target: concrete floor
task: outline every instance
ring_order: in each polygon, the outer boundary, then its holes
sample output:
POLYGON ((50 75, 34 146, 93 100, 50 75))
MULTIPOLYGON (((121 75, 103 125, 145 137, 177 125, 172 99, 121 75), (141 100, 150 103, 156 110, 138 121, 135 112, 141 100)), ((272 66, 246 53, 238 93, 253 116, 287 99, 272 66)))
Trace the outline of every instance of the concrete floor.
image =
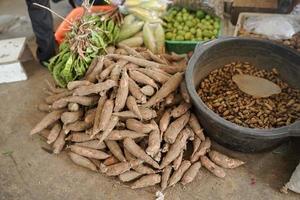
MULTIPOLYGON (((29 137, 29 131, 44 114, 37 111, 36 106, 47 95, 42 91, 46 86, 44 80, 51 78, 47 70, 34 61, 23 63, 29 77, 27 81, 0 85, 0 159, 0 200, 28 200, 50 199, 56 200, 63 199, 67 200, 72 199, 94 200, 121 199, 154 199, 155 193, 159 188, 158 187, 136 190, 132 190, 125 185, 120 183, 115 179, 91 172, 73 164, 64 153, 57 156, 44 151, 42 147, 47 147, 45 141, 39 136, 29 137)), ((244 154, 230 151, 214 143, 214 147, 228 154, 246 161, 246 165, 234 170, 226 170, 228 176, 223 180, 215 177, 202 168, 195 181, 185 187, 178 185, 167 190, 165 196, 167 200, 178 200, 182 199, 189 200, 196 199, 229 200, 250 200, 254 199, 259 200, 270 199, 274 200, 287 199, 295 200, 300 196, 291 192, 287 195, 281 194, 278 190, 287 180, 300 159, 300 142, 293 140, 284 147, 271 152, 256 154, 244 154)), ((24 2, 17 0, 0 0, 0 14, 13 13, 20 15, 26 15, 24 2)), ((61 6, 57 5, 53 8, 64 13, 69 8, 65 2, 61 6)))

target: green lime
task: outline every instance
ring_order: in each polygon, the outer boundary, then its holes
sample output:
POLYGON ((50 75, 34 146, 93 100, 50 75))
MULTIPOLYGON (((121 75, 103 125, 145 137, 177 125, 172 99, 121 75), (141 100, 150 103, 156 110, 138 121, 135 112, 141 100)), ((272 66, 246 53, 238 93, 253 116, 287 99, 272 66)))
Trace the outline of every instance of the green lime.
POLYGON ((185 39, 186 40, 190 40, 192 38, 192 34, 189 32, 185 33, 185 37, 184 35, 185 39))
POLYGON ((205 29, 202 33, 203 36, 206 37, 210 37, 211 35, 210 31, 206 30, 205 29))
POLYGON ((167 40, 168 40, 172 39, 173 35, 171 32, 167 32, 165 36, 167 40))
POLYGON ((179 35, 180 36, 176 36, 176 40, 183 41, 184 39, 184 37, 179 35))
POLYGON ((189 31, 189 27, 188 26, 184 26, 183 30, 185 31, 189 31))
POLYGON ((203 39, 204 41, 208 41, 211 40, 207 37, 204 37, 203 39))
POLYGON ((190 31, 193 35, 194 34, 197 32, 195 28, 191 28, 190 31))
POLYGON ((188 21, 187 20, 186 25, 191 28, 191 27, 195 26, 194 25, 192 21, 188 21))
POLYGON ((180 30, 176 33, 179 35, 184 35, 186 33, 182 30, 180 30))
POLYGON ((177 27, 178 30, 183 30, 183 26, 180 25, 178 26, 177 27))
POLYGON ((195 18, 191 15, 189 15, 188 20, 193 20, 195 18))
POLYGON ((185 7, 184 9, 183 7, 182 12, 187 13, 187 9, 185 7))
POLYGON ((210 15, 206 15, 205 18, 205 19, 210 20, 211 18, 211 16, 210 15))
POLYGON ((216 29, 215 30, 214 28, 213 33, 215 36, 218 34, 218 30, 216 29))
POLYGON ((214 24, 213 24, 216 29, 219 29, 220 27, 220 26, 219 22, 214 22, 214 24))
POLYGON ((200 19, 203 19, 205 17, 205 13, 201 10, 199 10, 196 12, 196 16, 200 19))

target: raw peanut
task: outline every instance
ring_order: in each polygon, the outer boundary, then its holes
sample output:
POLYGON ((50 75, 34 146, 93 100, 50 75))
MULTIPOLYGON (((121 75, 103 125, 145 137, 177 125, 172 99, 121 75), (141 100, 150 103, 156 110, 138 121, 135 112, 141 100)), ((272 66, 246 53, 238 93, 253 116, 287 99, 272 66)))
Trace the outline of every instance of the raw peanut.
POLYGON ((45 99, 46 103, 51 104, 60 99, 71 95, 73 94, 73 91, 66 91, 52 95, 49 96, 45 99))
POLYGON ((62 113, 61 118, 61 120, 64 124, 68 124, 73 123, 77 121, 82 117, 83 113, 83 111, 81 110, 74 112, 66 112, 62 113))
POLYGON ((147 96, 152 96, 155 92, 154 88, 152 86, 148 85, 147 85, 143 87, 142 86, 141 91, 142 93, 147 96))
POLYGON ((185 102, 189 104, 190 102, 190 97, 188 93, 185 81, 182 81, 180 85, 180 93, 183 98, 185 102))
POLYGON ((114 101, 110 99, 109 99, 107 100, 106 100, 103 106, 103 108, 101 112, 101 114, 98 130, 100 131, 105 130, 106 126, 108 125, 109 121, 111 118, 113 110, 114 105, 114 101))
POLYGON ((93 171, 97 171, 97 168, 95 164, 94 164, 88 159, 84 157, 79 155, 72 152, 69 152, 68 154, 70 158, 74 163, 78 165, 89 169, 93 171))
POLYGON ((164 98, 168 96, 168 95, 176 90, 180 84, 182 80, 183 76, 183 74, 181 73, 176 73, 176 74, 169 78, 169 80, 165 83, 162 86, 156 93, 155 95, 151 97, 149 101, 145 104, 143 105, 146 107, 150 107, 162 100, 164 98))
POLYGON ((152 124, 145 124, 135 119, 127 119, 126 122, 126 127, 130 130, 135 131, 141 133, 148 133, 155 129, 155 126, 152 124))
POLYGON ((161 182, 161 176, 157 174, 148 174, 150 175, 145 175, 143 176, 132 184, 131 188, 134 189, 141 188, 145 187, 152 186, 161 182))
POLYGON ((142 174, 138 172, 134 171, 129 171, 125 172, 119 175, 119 180, 123 182, 129 182, 138 178, 141 176, 142 176, 142 174))
POLYGON ((172 167, 170 166, 166 166, 163 170, 161 180, 161 188, 163 192, 167 187, 168 185, 168 181, 171 175, 172 171, 172 167))
POLYGON ((52 105, 50 105, 46 103, 40 103, 38 106, 38 110, 44 112, 50 112, 54 109, 52 109, 52 105))
POLYGON ((179 170, 174 171, 174 173, 172 175, 169 180, 169 187, 174 185, 181 180, 181 179, 183 175, 188 169, 191 165, 191 162, 187 160, 183 160, 179 168, 177 169, 179 170))
POLYGON ((153 70, 154 69, 137 68, 136 70, 146 75, 156 81, 162 84, 163 84, 169 80, 170 76, 171 75, 167 75, 159 71, 153 70))
POLYGON ((191 158, 194 157, 195 154, 199 148, 201 143, 201 139, 198 137, 196 135, 193 141, 193 151, 191 157, 191 158))
POLYGON ((30 134, 31 135, 35 134, 46 128, 50 125, 59 120, 61 116, 61 114, 66 110, 62 109, 64 110, 56 110, 49 113, 45 116, 42 119, 31 131, 30 134))
POLYGON ((173 165, 172 165, 174 169, 174 170, 178 170, 178 169, 180 166, 182 162, 183 158, 183 151, 181 151, 181 152, 177 158, 173 161, 173 165))
POLYGON ((99 83, 87 86, 83 86, 79 87, 74 90, 74 95, 81 96, 85 96, 91 94, 96 94, 100 92, 106 91, 112 88, 117 86, 117 83, 115 81, 111 80, 106 80, 106 81, 99 83))
POLYGON ((146 154, 142 148, 135 143, 133 139, 129 138, 125 138, 123 144, 124 142, 124 148, 126 149, 132 154, 139 159, 143 160, 144 161, 154 167, 158 169, 159 167, 158 163, 153 160, 150 156, 146 154))
POLYGON ((190 112, 186 112, 186 114, 185 114, 171 123, 164 134, 164 140, 169 143, 172 144, 174 143, 179 133, 185 126, 187 124, 190 117, 190 112))
POLYGON ((99 137, 99 143, 101 143, 108 137, 119 121, 119 117, 115 116, 111 116, 110 121, 109 121, 107 126, 105 130, 103 132, 99 137))
POLYGON ((140 120, 142 120, 142 116, 139 110, 136 100, 133 96, 128 96, 126 103, 127 108, 131 111, 137 116, 138 116, 140 120))
POLYGON ((98 106, 97 106, 95 115, 93 127, 92 136, 93 137, 97 134, 98 134, 100 130, 99 131, 99 126, 101 115, 103 108, 104 105, 107 99, 107 97, 108 96, 104 95, 100 97, 98 102, 98 106))
POLYGON ((155 88, 156 90, 158 87, 154 80, 142 73, 138 71, 134 70, 130 70, 129 73, 130 78, 137 82, 145 85, 149 85, 155 88))
POLYGON ((160 119, 159 122, 159 127, 161 134, 161 138, 163 135, 163 134, 167 129, 170 123, 171 117, 171 110, 169 109, 167 109, 160 119))
POLYGON ((121 43, 120 44, 119 42, 118 47, 125 49, 127 51, 128 55, 131 55, 138 58, 144 59, 144 57, 138 52, 134 49, 128 46, 121 43))
POLYGON ((72 81, 67 84, 67 88, 70 90, 72 90, 81 86, 87 86, 93 84, 89 81, 85 80, 78 80, 76 81, 72 81))
POLYGON ((181 182, 184 186, 185 185, 192 182, 195 178, 201 167, 201 163, 200 162, 196 162, 189 167, 189 168, 184 174, 181 180, 181 182))
POLYGON ((119 161, 124 162, 126 161, 126 158, 125 158, 121 148, 120 148, 119 144, 115 141, 107 140, 105 143, 108 148, 114 157, 118 159, 119 161))
POLYGON ((65 142, 65 136, 64 131, 62 128, 61 130, 58 137, 57 138, 54 142, 52 148, 53 146, 53 153, 55 154, 59 154, 62 150, 64 148, 65 142))
POLYGON ((86 122, 82 121, 76 121, 76 122, 69 124, 68 124, 64 126, 64 130, 65 134, 67 134, 71 131, 79 132, 80 131, 84 131, 91 127, 91 124, 87 124, 86 122))
POLYGON ((79 104, 71 102, 69 103, 68 104, 68 110, 71 112, 77 112, 79 109, 79 104))
POLYGON ((52 128, 47 138, 47 143, 50 144, 54 142, 56 140, 60 133, 61 129, 62 128, 60 123, 56 123, 52 128))
POLYGON ((183 115, 184 114, 190 109, 191 105, 191 104, 184 102, 183 102, 171 111, 171 116, 175 118, 177 118, 183 115))
POLYGON ((148 146, 146 150, 146 153, 152 157, 154 158, 155 155, 159 153, 161 141, 161 138, 159 128, 157 124, 156 124, 154 120, 152 120, 151 122, 152 128, 153 126, 152 130, 149 135, 148 142, 148 146))
POLYGON ((146 101, 146 96, 140 91, 140 87, 130 78, 129 79, 129 90, 132 96, 133 96, 139 101, 142 103, 145 103, 146 101))
POLYGON ((84 119, 84 123, 85 122, 88 124, 93 124, 94 122, 95 117, 96 113, 96 108, 92 108, 94 109, 91 109, 87 111, 86 112, 84 119))
POLYGON ((114 130, 107 136, 106 140, 122 140, 128 137, 134 139, 143 137, 147 136, 145 134, 132 131, 128 130, 114 130))
POLYGON ((83 147, 75 145, 70 145, 69 147, 71 151, 82 156, 89 157, 87 158, 92 158, 102 160, 106 159, 111 156, 106 153, 102 151, 89 148, 85 147, 83 147))
POLYGON ((195 154, 193 154, 195 155, 191 157, 191 161, 192 163, 198 161, 200 157, 200 156, 204 156, 209 150, 211 146, 211 142, 209 138, 207 137, 206 136, 206 140, 200 144, 199 148, 195 154))
POLYGON ((75 144, 78 146, 87 147, 89 148, 101 150, 101 149, 105 149, 106 147, 107 146, 103 143, 100 143, 99 145, 99 140, 90 140, 92 141, 88 141, 77 143, 75 144))
POLYGON ((202 165, 213 174, 218 177, 220 178, 224 178, 226 175, 225 171, 220 167, 213 163, 209 158, 205 156, 201 156, 200 158, 201 162, 202 165))
POLYGON ((204 137, 203 129, 202 129, 198 120, 196 116, 192 113, 190 117, 189 124, 189 125, 192 129, 195 134, 203 141, 205 140, 205 135, 204 137))
POLYGON ((103 68, 104 62, 104 57, 98 57, 97 62, 94 68, 95 69, 90 70, 90 73, 89 73, 85 75, 85 79, 93 83, 97 82, 96 81, 96 76, 100 73, 101 73, 103 68))
POLYGON ((129 91, 128 75, 127 72, 126 68, 123 68, 122 76, 120 80, 119 86, 116 97, 115 102, 114 112, 117 112, 123 109, 125 106, 129 91))
POLYGON ((231 158, 214 150, 213 150, 208 153, 208 154, 211 160, 216 164, 224 168, 228 168, 231 169, 236 168, 246 163, 243 161, 231 158))
POLYGON ((112 156, 104 160, 103 164, 107 166, 113 165, 119 163, 120 162, 116 157, 112 156))
POLYGON ((130 170, 132 167, 137 166, 143 162, 139 160, 133 160, 133 161, 117 163, 109 166, 105 166, 103 163, 100 167, 101 172, 106 174, 108 176, 117 176, 125 172, 130 170))
POLYGON ((167 153, 164 157, 160 166, 160 169, 162 169, 168 165, 178 157, 182 150, 185 146, 188 138, 190 134, 190 130, 188 129, 183 129, 179 134, 175 141, 170 147, 169 151, 167 153))
POLYGON ((94 139, 92 138, 88 135, 83 132, 71 132, 67 138, 66 137, 66 141, 79 142, 84 142, 89 141, 94 139))
POLYGON ((96 104, 98 100, 98 97, 96 96, 87 97, 81 96, 71 96, 63 98, 62 98, 56 101, 52 104, 52 108, 55 109, 57 109, 67 107, 68 103, 70 102, 77 103, 81 105, 87 106, 91 106, 96 104))
POLYGON ((116 59, 120 59, 127 60, 127 61, 135 64, 139 66, 144 67, 152 68, 153 67, 158 68, 162 65, 161 64, 154 62, 143 59, 138 58, 130 56, 114 54, 109 54, 106 56, 116 59))

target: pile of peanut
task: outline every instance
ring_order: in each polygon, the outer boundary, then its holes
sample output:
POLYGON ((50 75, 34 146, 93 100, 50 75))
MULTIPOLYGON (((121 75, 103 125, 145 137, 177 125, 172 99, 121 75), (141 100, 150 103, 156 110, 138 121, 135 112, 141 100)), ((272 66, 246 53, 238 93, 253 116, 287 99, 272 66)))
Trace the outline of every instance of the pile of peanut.
POLYGON ((233 169, 245 163, 229 157, 211 149, 211 140, 205 136, 196 116, 192 114, 190 100, 183 77, 186 64, 186 58, 178 55, 155 55, 145 48, 133 48, 119 44, 119 48, 109 47, 107 56, 100 56, 92 64, 83 80, 69 82, 66 88, 57 88, 49 83, 49 95, 39 107, 41 111, 48 112, 42 120, 32 129, 31 134, 38 133, 46 138, 52 149, 54 154, 58 154, 64 150, 68 152, 70 159, 76 164, 96 172, 100 172, 108 176, 117 176, 121 182, 128 183, 133 189, 151 186, 159 184, 163 190, 178 183, 185 185, 193 181, 200 171, 202 166, 218 177, 224 178, 226 174, 224 168, 233 169), (192 143, 193 152, 189 154, 186 149, 192 143))
POLYGON ((275 68, 271 71, 261 70, 246 62, 241 63, 237 62, 233 62, 211 72, 200 84, 198 94, 208 107, 223 118, 241 126, 252 128, 263 128, 267 129, 271 128, 275 128, 288 125, 300 119, 300 90, 294 89, 288 86, 288 84, 279 79, 277 70, 275 68), (276 94, 266 98, 255 98, 241 91, 231 77, 241 73, 255 76, 267 79, 278 85, 282 90, 281 94, 276 94))
MULTIPOLYGON (((285 45, 300 52, 300 33, 297 33, 293 35, 292 38, 288 39, 276 40, 271 40, 277 43, 285 45)), ((243 29, 241 29, 238 34, 239 37, 247 37, 259 39, 264 39, 268 40, 267 36, 255 33, 249 32, 243 29)))

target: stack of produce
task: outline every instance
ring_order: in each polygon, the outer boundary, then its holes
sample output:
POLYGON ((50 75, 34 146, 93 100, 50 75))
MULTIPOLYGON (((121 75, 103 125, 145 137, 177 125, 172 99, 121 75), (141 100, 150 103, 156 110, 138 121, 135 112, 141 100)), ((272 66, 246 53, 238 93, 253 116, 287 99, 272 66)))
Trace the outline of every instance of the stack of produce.
MULTIPOLYGON (((277 40, 273 40, 274 42, 285 45, 300 52, 300 33, 297 33, 293 35, 292 38, 288 39, 277 40)), ((247 37, 260 39, 264 39, 268 40, 268 38, 267 36, 255 33, 249 32, 242 28, 238 33, 238 36, 243 37, 247 37)))
POLYGON ((127 15, 124 19, 124 23, 122 24, 120 34, 118 39, 120 43, 131 47, 142 46, 143 44, 155 54, 161 54, 165 53, 165 35, 164 30, 161 24, 159 23, 151 24, 147 22, 142 21, 138 18, 136 18, 132 13, 131 15, 127 15))
POLYGON ((115 21, 114 17, 119 18, 115 10, 108 11, 110 12, 92 14, 88 12, 85 12, 84 16, 72 23, 71 30, 66 34, 65 41, 60 45, 58 54, 49 60, 48 67, 52 74, 57 84, 61 87, 65 87, 71 81, 82 78, 85 74, 92 60, 99 55, 106 53, 106 47, 110 44, 115 44, 119 35, 120 27, 115 21))
POLYGON ((123 182, 131 182, 131 189, 140 188, 160 184, 163 190, 180 182, 184 185, 193 181, 202 166, 218 177, 225 178, 224 168, 234 168, 240 166, 243 162, 226 156, 216 151, 211 150, 211 142, 209 138, 204 136, 203 131, 196 117, 191 110, 190 98, 183 80, 183 75, 186 65, 186 58, 175 54, 171 55, 164 54, 156 55, 144 48, 133 48, 120 44, 118 49, 111 47, 107 48, 108 56, 97 57, 96 65, 91 65, 83 80, 69 82, 66 89, 57 88, 51 85, 49 89, 54 93, 45 99, 46 103, 39 105, 39 110, 49 112, 32 130, 30 135, 40 133, 46 137, 48 143, 52 145, 53 153, 57 154, 66 149, 72 161, 77 164, 94 171, 99 171, 109 176, 117 176, 123 182), (188 153, 187 148, 192 143, 193 153, 188 153))
POLYGON ((220 19, 209 15, 200 10, 196 12, 190 11, 184 8, 181 9, 177 8, 173 8, 168 11, 167 15, 163 18, 165 21, 164 27, 166 32, 166 40, 190 41, 205 41, 217 38, 219 33, 220 27, 220 19))

